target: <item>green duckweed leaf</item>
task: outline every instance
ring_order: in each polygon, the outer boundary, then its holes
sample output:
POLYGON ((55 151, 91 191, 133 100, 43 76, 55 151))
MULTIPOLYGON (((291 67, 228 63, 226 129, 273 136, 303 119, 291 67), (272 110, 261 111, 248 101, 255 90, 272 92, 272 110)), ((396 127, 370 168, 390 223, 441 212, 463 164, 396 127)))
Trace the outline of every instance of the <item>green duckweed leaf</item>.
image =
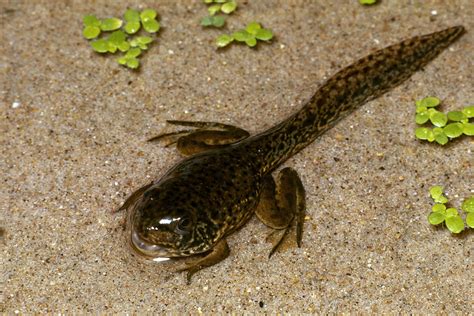
POLYGON ((137 69, 139 66, 139 60, 136 58, 128 58, 126 64, 126 66, 132 69, 137 69))
POLYGON ((423 140, 427 140, 431 131, 432 134, 432 131, 428 128, 420 127, 415 130, 415 136, 419 139, 423 140))
POLYGON ((222 34, 216 38, 216 45, 219 47, 224 47, 231 43, 234 39, 232 36, 226 34, 222 34))
POLYGON ((434 198, 434 200, 436 203, 440 203, 444 204, 448 202, 448 199, 444 196, 442 195, 436 198, 434 198))
POLYGON ((363 5, 371 5, 375 4, 377 0, 359 0, 359 3, 363 5))
POLYGON ((468 118, 473 118, 474 116, 474 104, 473 106, 469 106, 464 108, 462 111, 468 118))
POLYGON ((463 133, 466 135, 470 136, 474 136, 474 124, 470 123, 463 123, 463 133))
POLYGON ((249 33, 255 35, 260 28, 261 30, 261 26, 260 23, 254 22, 252 22, 247 25, 245 30, 249 33))
POLYGON ((430 196, 434 199, 441 196, 443 193, 443 187, 438 185, 434 186, 432 186, 429 190, 430 196))
POLYGON ((155 10, 151 9, 144 9, 140 14, 140 18, 142 22, 145 22, 150 21, 155 19, 157 15, 157 13, 155 10))
POLYGON ((118 44, 124 42, 126 39, 126 35, 123 31, 119 30, 118 31, 114 31, 108 38, 108 41, 114 43, 114 44, 118 44))
POLYGON ((434 97, 428 97, 421 100, 421 104, 429 108, 431 107, 435 107, 439 105, 440 104, 440 100, 438 98, 434 97))
POLYGON ((207 4, 213 3, 213 0, 204 0, 203 2, 207 4))
POLYGON ((443 213, 435 212, 431 212, 428 218, 429 223, 433 225, 437 225, 440 224, 445 221, 446 217, 443 213))
POLYGON ((467 119, 467 115, 460 111, 449 111, 447 115, 448 119, 452 121, 462 121, 466 119, 467 119))
POLYGON ((100 27, 102 31, 113 31, 119 29, 122 25, 122 20, 117 18, 108 18, 101 21, 100 27))
POLYGON ((429 120, 429 116, 427 111, 423 111, 425 112, 418 113, 416 114, 415 119, 416 123, 420 125, 425 123, 429 120))
POLYGON ((457 234, 464 230, 464 223, 462 219, 458 214, 457 216, 447 217, 445 220, 447 228, 453 233, 457 234))
POLYGON ((149 33, 156 33, 160 29, 160 25, 159 22, 153 19, 149 19, 151 20, 143 21, 142 20, 143 28, 149 33))
POLYGON ((436 111, 436 112, 430 115, 430 120, 434 126, 442 127, 446 125, 448 119, 446 115, 444 113, 436 111))
POLYGON ((432 212, 437 212, 445 214, 446 212, 445 213, 446 209, 446 206, 444 204, 440 204, 436 203, 438 204, 433 205, 432 210, 432 212))
POLYGON ((464 211, 468 213, 473 213, 474 211, 474 195, 463 201, 461 208, 462 206, 463 211, 464 211))
POLYGON ((93 49, 95 51, 99 53, 105 53, 109 51, 109 46, 108 41, 107 41, 104 39, 100 39, 91 42, 91 46, 93 49))
POLYGON ((89 26, 100 27, 101 23, 99 19, 94 15, 87 15, 83 17, 83 22, 84 26, 89 26))
POLYGON ((427 112, 427 108, 428 109, 426 106, 419 104, 416 107, 416 113, 423 113, 427 112))
POLYGON ((118 44, 117 47, 121 52, 125 52, 129 50, 130 48, 130 44, 126 41, 123 42, 118 44))
POLYGON ((464 127, 462 123, 451 123, 449 124, 443 128, 444 133, 450 138, 454 138, 458 137, 463 134, 463 131, 464 127))
POLYGON ((273 38, 273 34, 270 30, 266 29, 259 29, 255 35, 255 37, 259 40, 267 41, 273 38))
POLYGON ((450 208, 446 209, 446 216, 447 218, 455 216, 458 216, 459 214, 456 208, 450 208))
POLYGON ((470 228, 474 228, 474 212, 470 212, 472 213, 468 213, 466 217, 466 223, 470 228))
POLYGON ((225 23, 225 17, 223 16, 206 16, 208 17, 204 17, 201 21, 201 25, 203 26, 207 26, 222 27, 225 23))
POLYGON ((231 1, 223 4, 221 8, 221 11, 226 14, 229 14, 236 10, 237 6, 237 3, 233 1, 231 1))
POLYGON ((435 136, 435 140, 438 144, 443 145, 445 145, 449 140, 447 136, 443 133, 440 134, 436 135, 435 136))
POLYGON ((125 13, 124 15, 124 19, 128 22, 140 22, 140 15, 138 11, 132 9, 128 9, 125 13))
POLYGON ((125 56, 125 57, 129 58, 133 58, 137 57, 141 54, 141 50, 142 49, 134 47, 136 48, 130 48, 132 49, 128 50, 125 56))
POLYGON ((221 5, 219 4, 215 4, 208 7, 208 11, 211 16, 213 16, 221 10, 221 5))
POLYGON ((87 39, 92 39, 96 38, 100 35, 101 31, 99 27, 95 26, 86 26, 83 30, 83 36, 87 39))
POLYGON ((257 43, 257 42, 256 38, 253 37, 248 39, 244 42, 250 47, 254 47, 257 43))
POLYGON ((233 33, 232 36, 235 40, 240 42, 244 42, 252 38, 254 38, 254 36, 245 30, 240 30, 238 31, 233 33))
POLYGON ((141 25, 139 21, 128 21, 124 27, 125 32, 126 32, 129 34, 134 34, 140 30, 141 25))

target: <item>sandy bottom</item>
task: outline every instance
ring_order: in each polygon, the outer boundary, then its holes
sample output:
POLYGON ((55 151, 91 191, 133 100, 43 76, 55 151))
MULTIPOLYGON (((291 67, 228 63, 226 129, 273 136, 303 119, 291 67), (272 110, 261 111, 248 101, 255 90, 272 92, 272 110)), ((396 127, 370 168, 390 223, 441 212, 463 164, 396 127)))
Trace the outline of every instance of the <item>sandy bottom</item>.
POLYGON ((445 186, 454 207, 473 192, 473 139, 462 138, 443 148, 414 140, 414 101, 432 94, 442 99, 445 111, 473 103, 474 2, 469 0, 447 1, 385 1, 368 9, 354 1, 239 1, 239 10, 229 18, 225 31, 235 30, 256 19, 276 34, 273 44, 261 44, 256 50, 237 45, 217 52, 212 41, 221 31, 201 29, 199 19, 207 14, 203 1, 20 1, 4 1, 0 3, 1 29, 0 64, 1 222, 2 312, 131 312, 136 311, 204 313, 223 311, 318 313, 351 311, 366 312, 469 313, 473 305, 473 232, 454 237, 446 229, 430 227, 426 219, 431 206, 427 188, 437 183, 445 186), (173 128, 164 124, 167 119, 218 121, 238 125, 256 134, 295 112, 329 75, 370 52, 411 36, 427 33, 457 24, 464 24, 468 33, 409 81, 358 110, 286 163, 300 173, 307 192, 308 215, 302 249, 287 246, 268 261, 267 255, 271 245, 265 239, 270 230, 254 219, 228 239, 232 254, 224 262, 196 274, 191 285, 186 285, 184 275, 173 273, 173 265, 144 262, 130 254, 120 224, 124 214, 111 214, 133 190, 159 176, 180 159, 175 149, 144 142, 149 137, 173 128), (143 56, 141 72, 133 72, 119 66, 112 57, 97 56, 82 37, 82 16, 91 12, 101 17, 121 15, 128 6, 138 8, 142 5, 157 8, 163 28, 155 45, 143 56))

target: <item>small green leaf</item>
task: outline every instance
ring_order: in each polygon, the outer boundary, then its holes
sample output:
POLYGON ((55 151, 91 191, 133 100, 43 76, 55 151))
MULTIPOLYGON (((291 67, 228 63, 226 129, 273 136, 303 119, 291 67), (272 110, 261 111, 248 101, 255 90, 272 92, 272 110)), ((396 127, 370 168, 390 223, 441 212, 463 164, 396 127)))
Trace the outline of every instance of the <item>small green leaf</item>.
POLYGON ((260 40, 267 41, 273 38, 273 34, 270 30, 266 29, 259 29, 256 34, 255 37, 260 40))
POLYGON ((87 26, 100 27, 100 20, 94 15, 87 15, 83 17, 83 22, 84 26, 87 26))
POLYGON ((436 185, 438 186, 432 186, 429 190, 430 196, 434 199, 442 195, 443 193, 443 188, 444 187, 436 185))
POLYGON ((254 36, 246 31, 247 30, 240 30, 238 31, 233 33, 232 35, 235 40, 240 42, 244 42, 251 38, 254 38, 254 36))
POLYGON ((463 134, 463 130, 464 128, 462 123, 451 123, 449 124, 443 128, 444 133, 449 137, 452 138, 454 138, 458 137, 463 134))
POLYGON ((101 21, 100 27, 102 31, 113 31, 119 29, 122 25, 122 20, 117 18, 108 18, 101 21))
POLYGON ((129 58, 128 60, 127 58, 126 66, 132 69, 137 69, 139 66, 139 60, 136 58, 129 58))
POLYGON ((201 25, 203 26, 207 26, 222 27, 225 23, 225 17, 223 16, 207 16, 209 17, 204 17, 201 21, 201 25))
POLYGON ((253 37, 248 39, 244 42, 248 45, 246 46, 253 47, 257 44, 257 42, 256 38, 253 37))
POLYGON ((415 130, 415 136, 419 139, 423 140, 427 140, 429 135, 431 131, 429 128, 420 127, 415 130))
POLYGON ((136 39, 139 43, 144 44, 148 44, 152 42, 154 40, 150 37, 146 36, 140 36, 136 39))
POLYGON ((130 48, 132 49, 128 50, 125 56, 125 57, 129 58, 133 58, 138 57, 141 53, 141 49, 139 48, 130 48))
POLYGON ((124 27, 125 32, 126 32, 129 34, 134 34, 140 30, 141 25, 139 21, 128 21, 124 27))
POLYGON ((232 36, 225 34, 221 34, 223 35, 218 36, 216 40, 216 45, 219 47, 224 47, 231 43, 234 40, 232 36))
POLYGON ((107 41, 108 48, 108 52, 113 53, 115 53, 116 52, 118 48, 116 44, 110 41, 107 41))
POLYGON ((460 111, 449 111, 447 115, 448 119, 452 121, 461 121, 467 119, 467 115, 460 111))
POLYGON ((218 27, 222 27, 225 23, 225 17, 223 16, 214 16, 213 19, 213 26, 218 27))
POLYGON ((415 119, 416 123, 420 125, 425 123, 429 120, 429 116, 427 111, 423 111, 425 112, 418 113, 416 114, 415 119))
POLYGON ((439 212, 431 212, 428 218, 429 223, 433 225, 437 225, 445 221, 446 218, 444 214, 439 212))
POLYGON ((212 16, 219 12, 221 8, 221 5, 219 4, 215 4, 208 7, 208 11, 211 16, 212 16))
POLYGON ((91 46, 95 52, 104 53, 108 52, 109 48, 109 46, 108 41, 107 41, 104 39, 98 39, 100 40, 93 41, 91 42, 91 46))
POLYGON ((423 105, 419 104, 416 107, 416 113, 423 113, 427 112, 427 107, 423 105))
POLYGON ((474 211, 474 196, 472 196, 462 202, 462 208, 465 212, 469 213, 473 213, 474 211))
POLYGON ((207 4, 213 3, 213 0, 204 0, 203 2, 207 4))
POLYGON ((444 204, 448 202, 448 199, 444 196, 442 195, 436 198, 434 198, 434 200, 436 203, 440 203, 444 204))
POLYGON ((129 50, 130 48, 130 44, 126 41, 123 42, 118 44, 117 48, 122 52, 125 52, 129 50))
POLYGON ((377 0, 359 0, 359 3, 363 5, 370 5, 375 4, 377 0))
POLYGON ((160 28, 160 23, 153 19, 145 21, 142 22, 142 23, 145 30, 149 33, 157 33, 160 28))
POLYGON ((429 108, 430 107, 435 107, 439 105, 440 104, 440 100, 438 98, 434 97, 428 97, 421 100, 421 104, 429 108))
POLYGON ((447 122, 447 118, 446 114, 437 111, 437 112, 434 113, 430 115, 430 120, 434 126, 442 127, 445 126, 447 122))
POLYGON ((202 18, 200 23, 202 27, 203 26, 209 26, 213 25, 213 17, 211 16, 207 16, 203 18, 202 18))
POLYGON ((447 217, 445 220, 447 228, 451 231, 451 232, 456 234, 461 232, 464 228, 464 223, 462 219, 458 214, 457 216, 447 217))
POLYGON ((155 10, 151 9, 144 9, 140 14, 140 18, 142 22, 145 22, 156 19, 157 13, 155 10))
POLYGON ((445 145, 449 140, 447 136, 443 133, 440 134, 436 135, 435 136, 435 140, 438 144, 443 145, 445 145))
POLYGON ((237 6, 237 3, 234 1, 229 1, 231 2, 224 3, 221 8, 221 11, 226 14, 229 14, 236 10, 237 6))
POLYGON ((132 9, 128 9, 125 13, 124 15, 124 19, 128 22, 140 22, 140 15, 138 11, 132 9))
POLYGON ((474 212, 470 212, 472 213, 468 213, 466 217, 466 223, 470 228, 474 228, 474 212))
POLYGON ((124 42, 126 38, 126 34, 123 31, 119 30, 118 31, 114 31, 108 38, 108 41, 118 45, 120 43, 124 42))
POLYGON ((261 30, 261 26, 260 23, 254 22, 252 22, 247 25, 245 30, 249 33, 255 35, 260 28, 261 30))
POLYGON ((446 209, 446 216, 447 218, 455 216, 458 216, 459 214, 456 208, 450 208, 446 209))
POLYGON ((473 118, 474 116, 474 104, 473 106, 469 106, 464 108, 462 111, 468 118, 473 118))
POLYGON ((466 135, 470 136, 474 136, 474 124, 470 123, 463 123, 463 133, 466 135))
POLYGON ((127 58, 124 56, 123 56, 119 58, 118 57, 117 62, 122 65, 126 65, 128 58, 127 58))
POLYGON ((86 26, 83 31, 83 36, 87 39, 92 39, 96 38, 100 35, 101 31, 99 27, 95 26, 86 26))
POLYGON ((434 204, 432 208, 432 212, 437 212, 445 214, 446 208, 447 207, 443 204, 434 204))

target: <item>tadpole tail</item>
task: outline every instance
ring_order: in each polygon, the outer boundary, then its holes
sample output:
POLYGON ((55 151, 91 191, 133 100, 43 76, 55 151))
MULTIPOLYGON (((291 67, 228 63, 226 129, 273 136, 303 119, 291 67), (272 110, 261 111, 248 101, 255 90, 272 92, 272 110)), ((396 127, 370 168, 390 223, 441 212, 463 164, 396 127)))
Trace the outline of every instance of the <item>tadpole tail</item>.
POLYGON ((299 112, 270 130, 257 136, 268 139, 267 143, 274 144, 267 148, 266 154, 267 170, 271 170, 285 160, 306 146, 341 119, 367 101, 375 98, 398 85, 407 79, 415 72, 423 67, 463 34, 465 30, 463 26, 455 26, 434 33, 413 37, 370 54, 338 72, 323 84, 299 112))

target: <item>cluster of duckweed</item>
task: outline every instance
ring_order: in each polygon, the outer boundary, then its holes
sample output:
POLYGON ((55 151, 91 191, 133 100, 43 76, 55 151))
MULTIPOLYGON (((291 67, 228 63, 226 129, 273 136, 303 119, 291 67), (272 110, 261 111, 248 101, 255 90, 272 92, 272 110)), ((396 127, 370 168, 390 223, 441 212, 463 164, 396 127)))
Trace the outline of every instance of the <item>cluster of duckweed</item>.
POLYGON ((201 20, 201 25, 207 27, 222 27, 225 23, 225 19, 226 19, 224 15, 216 15, 220 12, 229 15, 237 9, 237 5, 236 1, 232 0, 204 0, 204 4, 205 3, 209 5, 208 10, 209 16, 205 17, 201 20))
POLYGON ((160 28, 160 24, 156 19, 158 13, 152 9, 146 9, 140 12, 129 8, 124 15, 124 20, 114 17, 100 20, 95 15, 88 15, 83 18, 84 29, 83 30, 83 35, 86 39, 91 40, 91 46, 93 50, 99 53, 110 53, 114 54, 120 51, 124 54, 116 60, 118 63, 132 69, 137 69, 140 64, 138 57, 143 51, 148 49, 148 45, 153 42, 153 38, 149 36, 142 36, 136 35, 142 27, 145 32, 152 34, 157 33, 160 28), (109 36, 105 36, 102 32, 112 32, 109 36), (104 35, 99 38, 100 34, 104 35))
POLYGON ((440 104, 440 100, 435 97, 428 97, 421 100, 416 101, 416 113, 415 120, 418 125, 423 125, 429 122, 436 127, 432 128, 428 127, 418 127, 415 131, 415 136, 419 139, 431 142, 435 141, 439 144, 444 145, 450 140, 463 135, 474 136, 474 124, 469 122, 469 119, 474 118, 474 106, 468 106, 458 111, 451 111, 446 114, 435 109, 440 104))
POLYGON ((270 30, 263 28, 260 23, 252 22, 247 25, 245 29, 239 30, 229 35, 225 34, 220 35, 216 40, 216 45, 219 47, 224 47, 228 45, 233 41, 240 42, 244 43, 250 47, 253 47, 257 45, 257 41, 268 41, 273 38, 273 34, 270 30))
MULTIPOLYGON (((431 197, 435 203, 432 208, 432 212, 429 214, 428 219, 429 223, 433 225, 438 225, 444 223, 451 232, 457 234, 463 231, 465 227, 464 222, 456 208, 452 207, 447 207, 448 200, 444 194, 442 186, 432 186, 429 191, 431 197)), ((461 208, 466 214, 466 223, 469 228, 474 228, 474 196, 471 196, 463 202, 461 208)))
MULTIPOLYGON (((273 34, 270 30, 263 28, 259 22, 251 22, 243 29, 238 30, 230 34, 222 34, 217 37, 215 41, 217 47, 220 48, 225 47, 233 42, 244 43, 250 47, 255 47, 258 41, 268 41, 273 38, 273 34)), ((207 27, 222 27, 225 23, 225 16, 221 15, 215 15, 221 12, 229 15, 237 9, 237 4, 235 0, 202 0, 208 5, 209 16, 205 17, 201 20, 201 25, 207 27)))

